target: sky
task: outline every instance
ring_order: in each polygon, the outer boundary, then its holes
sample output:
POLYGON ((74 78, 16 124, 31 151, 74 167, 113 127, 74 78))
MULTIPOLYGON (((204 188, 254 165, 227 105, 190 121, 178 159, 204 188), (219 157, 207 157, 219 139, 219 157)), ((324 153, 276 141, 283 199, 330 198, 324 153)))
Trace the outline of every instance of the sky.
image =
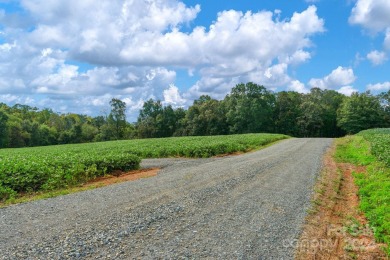
POLYGON ((214 98, 223 99, 237 83, 255 82, 273 91, 291 90, 306 93, 313 87, 335 90, 346 95, 369 90, 375 94, 390 90, 390 0, 384 0, 212 0, 20 0, 0 0, 0 101, 9 105, 18 103, 40 108, 50 108, 59 113, 78 113, 94 116, 106 114, 110 111, 109 102, 114 97, 126 102, 128 121, 135 121, 144 101, 152 98, 174 107, 187 107, 202 95, 209 95, 214 98))

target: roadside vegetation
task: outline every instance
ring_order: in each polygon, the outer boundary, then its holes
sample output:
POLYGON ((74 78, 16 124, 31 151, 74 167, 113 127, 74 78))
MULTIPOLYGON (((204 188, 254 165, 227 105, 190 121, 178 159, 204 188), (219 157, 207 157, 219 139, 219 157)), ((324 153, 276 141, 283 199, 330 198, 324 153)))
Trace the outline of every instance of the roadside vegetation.
POLYGON ((359 166, 365 166, 366 171, 359 173, 354 173, 355 182, 359 188, 360 208, 364 213, 373 229, 375 237, 378 242, 387 244, 387 253, 390 257, 390 128, 385 129, 375 129, 363 131, 354 136, 350 136, 346 137, 339 143, 336 154, 336 158, 341 162, 350 163, 359 166))
POLYGON ((370 130, 362 131, 357 134, 336 139, 334 143, 326 153, 323 162, 323 169, 315 186, 312 201, 305 223, 302 234, 297 244, 296 251, 296 259, 389 259, 390 255, 390 135, 390 129, 372 129, 370 130))
POLYGON ((289 137, 285 135, 271 134, 245 134, 241 135, 212 136, 204 137, 186 137, 132 140, 103 142, 86 144, 61 145, 53 146, 11 149, 0 149, 0 201, 12 200, 21 195, 39 191, 51 191, 75 186, 101 176, 115 172, 123 172, 138 169, 142 158, 181 157, 209 157, 217 155, 248 151, 259 148, 275 141, 289 137))

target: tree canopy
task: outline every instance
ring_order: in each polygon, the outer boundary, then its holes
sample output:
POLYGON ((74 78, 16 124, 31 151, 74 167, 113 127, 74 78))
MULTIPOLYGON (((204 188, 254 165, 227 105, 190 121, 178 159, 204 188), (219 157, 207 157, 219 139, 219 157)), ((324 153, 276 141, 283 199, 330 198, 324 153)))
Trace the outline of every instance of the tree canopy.
POLYGON ((135 123, 126 122, 126 103, 118 99, 110 100, 111 111, 108 115, 93 117, 73 113, 59 114, 48 108, 41 110, 37 108, 19 104, 12 106, 0 103, 0 148, 49 145, 137 138, 152 138, 195 135, 201 136, 264 132, 285 134, 297 137, 337 137, 347 134, 352 134, 368 128, 390 126, 390 91, 376 95, 369 93, 355 93, 348 97, 333 90, 311 89, 310 93, 304 94, 291 91, 273 92, 260 85, 251 82, 237 85, 220 101, 206 95, 201 96, 197 99, 186 109, 181 107, 177 108, 164 104, 158 100, 149 99, 144 104, 135 123))

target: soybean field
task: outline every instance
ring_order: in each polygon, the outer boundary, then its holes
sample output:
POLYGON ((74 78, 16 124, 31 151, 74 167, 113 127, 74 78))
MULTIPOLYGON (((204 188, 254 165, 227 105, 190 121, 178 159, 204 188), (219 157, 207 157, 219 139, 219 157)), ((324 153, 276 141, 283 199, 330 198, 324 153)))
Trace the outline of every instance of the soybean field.
POLYGON ((51 146, 0 150, 0 202, 20 195, 20 194, 39 191, 47 191, 74 186, 115 171, 126 171, 138 169, 142 158, 185 157, 203 158, 223 154, 228 154, 238 152, 246 152, 263 146, 275 141, 289 137, 285 135, 273 134, 244 134, 238 135, 195 137, 183 137, 152 139, 144 139, 81 144, 51 146))

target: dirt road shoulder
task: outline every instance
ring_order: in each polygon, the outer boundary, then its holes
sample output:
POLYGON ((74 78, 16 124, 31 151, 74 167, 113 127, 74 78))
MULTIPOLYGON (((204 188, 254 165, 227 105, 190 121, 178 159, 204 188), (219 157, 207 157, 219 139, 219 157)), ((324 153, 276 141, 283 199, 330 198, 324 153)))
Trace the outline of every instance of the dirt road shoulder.
POLYGON ((352 172, 365 172, 365 167, 357 167, 351 164, 341 163, 337 163, 334 158, 336 144, 333 144, 324 157, 324 167, 315 187, 315 193, 312 200, 312 206, 307 217, 303 232, 297 245, 296 259, 387 259, 381 248, 383 245, 375 243, 373 234, 364 215, 359 209, 359 204, 358 189, 354 182, 352 172))

